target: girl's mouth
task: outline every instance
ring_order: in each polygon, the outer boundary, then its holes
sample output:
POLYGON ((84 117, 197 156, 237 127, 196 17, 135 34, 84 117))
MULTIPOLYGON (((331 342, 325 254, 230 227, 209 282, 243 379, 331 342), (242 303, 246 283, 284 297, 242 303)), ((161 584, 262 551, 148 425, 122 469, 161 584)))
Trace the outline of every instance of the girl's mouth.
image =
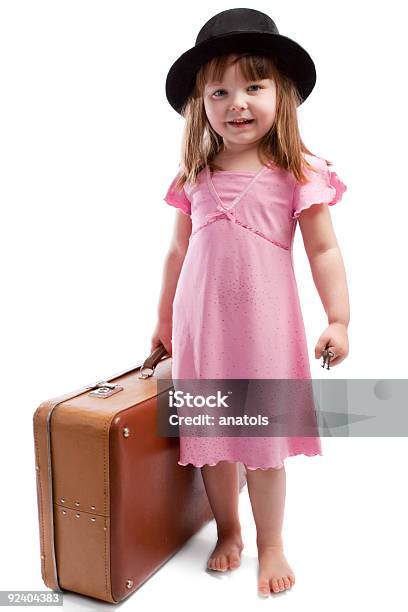
POLYGON ((253 123, 254 120, 252 118, 251 120, 247 120, 238 122, 226 122, 230 125, 234 127, 239 129, 240 128, 242 129, 248 126, 253 123))

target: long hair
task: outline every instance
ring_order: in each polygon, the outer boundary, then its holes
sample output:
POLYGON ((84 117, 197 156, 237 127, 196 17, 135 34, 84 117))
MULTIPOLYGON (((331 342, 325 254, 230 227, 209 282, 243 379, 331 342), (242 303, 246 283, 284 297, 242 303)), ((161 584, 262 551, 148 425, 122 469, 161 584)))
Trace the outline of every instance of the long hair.
MULTIPOLYGON (((213 80, 220 81, 228 65, 238 63, 244 77, 247 81, 255 81, 269 78, 274 80, 276 87, 276 110, 274 123, 258 144, 258 153, 262 164, 281 168, 292 172, 297 181, 304 184, 308 180, 303 171, 304 164, 310 169, 315 170, 303 157, 303 153, 312 154, 303 143, 300 134, 297 115, 297 106, 301 103, 301 98, 293 81, 277 68, 278 62, 273 56, 255 55, 250 53, 230 54, 214 57, 201 67, 197 73, 193 90, 180 112, 185 119, 181 148, 181 170, 175 188, 181 190, 185 183, 194 184, 199 173, 207 164, 211 170, 220 170, 213 160, 216 155, 223 149, 223 139, 211 126, 206 115, 203 96, 206 83, 213 80)), ((325 160, 328 165, 333 165, 331 161, 325 160)))

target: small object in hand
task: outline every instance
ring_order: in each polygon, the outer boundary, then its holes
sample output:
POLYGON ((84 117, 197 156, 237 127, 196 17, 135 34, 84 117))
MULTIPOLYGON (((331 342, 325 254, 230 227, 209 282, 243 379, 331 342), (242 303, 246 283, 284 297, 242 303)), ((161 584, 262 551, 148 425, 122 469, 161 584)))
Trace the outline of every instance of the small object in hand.
POLYGON ((324 349, 323 354, 323 362, 322 367, 324 368, 326 364, 326 360, 327 362, 327 368, 329 371, 330 367, 330 361, 334 354, 331 350, 327 349, 324 349))

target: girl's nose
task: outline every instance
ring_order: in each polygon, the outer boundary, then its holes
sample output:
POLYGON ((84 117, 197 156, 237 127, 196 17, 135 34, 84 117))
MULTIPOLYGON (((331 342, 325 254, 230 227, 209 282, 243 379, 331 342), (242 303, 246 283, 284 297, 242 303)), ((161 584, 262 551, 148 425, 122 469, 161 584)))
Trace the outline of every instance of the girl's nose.
POLYGON ((247 104, 240 96, 236 96, 231 104, 230 108, 231 110, 238 109, 245 109, 247 108, 247 104))

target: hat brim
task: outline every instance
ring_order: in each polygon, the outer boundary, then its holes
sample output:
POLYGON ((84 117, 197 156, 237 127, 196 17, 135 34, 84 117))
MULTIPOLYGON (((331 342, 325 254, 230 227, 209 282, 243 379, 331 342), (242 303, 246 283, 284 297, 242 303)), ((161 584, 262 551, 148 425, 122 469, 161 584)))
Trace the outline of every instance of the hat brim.
POLYGON ((184 53, 174 62, 169 71, 166 80, 166 96, 171 106, 180 113, 193 88, 196 75, 200 67, 213 57, 230 53, 250 52, 275 56, 278 68, 294 81, 303 103, 310 94, 316 82, 316 72, 314 63, 307 51, 290 38, 279 34, 238 32, 213 38, 195 46, 184 53))

